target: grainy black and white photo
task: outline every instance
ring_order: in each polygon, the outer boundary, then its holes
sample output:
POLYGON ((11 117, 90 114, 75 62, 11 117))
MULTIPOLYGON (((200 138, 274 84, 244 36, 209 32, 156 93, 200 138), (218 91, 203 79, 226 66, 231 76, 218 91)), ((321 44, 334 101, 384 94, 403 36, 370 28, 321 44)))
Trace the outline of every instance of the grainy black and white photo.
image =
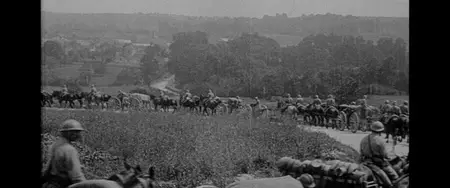
POLYGON ((41 123, 42 188, 323 188, 409 188, 409 0, 41 0, 41 123))

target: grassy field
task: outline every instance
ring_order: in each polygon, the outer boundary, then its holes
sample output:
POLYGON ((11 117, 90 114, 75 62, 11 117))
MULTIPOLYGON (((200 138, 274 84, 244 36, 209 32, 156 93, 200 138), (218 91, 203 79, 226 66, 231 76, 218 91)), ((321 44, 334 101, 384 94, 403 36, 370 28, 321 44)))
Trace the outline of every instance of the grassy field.
POLYGON ((144 168, 154 164, 156 168, 158 180, 172 181, 182 187, 194 187, 206 180, 211 180, 216 186, 223 187, 231 181, 239 173, 251 173, 255 175, 257 171, 269 177, 277 174, 273 163, 282 156, 290 156, 301 160, 319 158, 325 159, 331 156, 340 160, 352 162, 358 159, 359 155, 354 149, 338 142, 324 133, 310 132, 297 127, 295 123, 285 119, 281 124, 271 123, 267 120, 257 120, 250 128, 248 120, 235 116, 228 116, 206 117, 184 114, 156 113, 141 113, 121 114, 109 112, 43 110, 42 115, 43 122, 42 129, 44 136, 42 150, 52 143, 48 137, 56 136, 58 127, 61 122, 69 118, 73 118, 80 121, 88 131, 85 135, 84 144, 80 152, 80 156, 88 174, 104 177, 118 171, 122 168, 122 163, 112 156, 128 156, 131 164, 140 164, 144 168), (101 150, 104 154, 100 155, 101 150))

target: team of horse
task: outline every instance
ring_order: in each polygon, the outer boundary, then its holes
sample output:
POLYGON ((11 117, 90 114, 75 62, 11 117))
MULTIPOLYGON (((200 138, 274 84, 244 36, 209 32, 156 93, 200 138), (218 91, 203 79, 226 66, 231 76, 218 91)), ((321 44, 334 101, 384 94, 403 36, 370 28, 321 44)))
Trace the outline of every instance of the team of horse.
POLYGON ((398 141, 402 142, 409 134, 409 116, 403 114, 399 116, 397 115, 393 115, 381 114, 380 109, 374 106, 368 106, 364 107, 360 105, 344 105, 329 106, 325 104, 318 105, 314 105, 311 103, 302 104, 298 103, 294 104, 287 104, 280 100, 279 100, 276 107, 282 116, 289 116, 294 119, 298 119, 298 115, 303 117, 299 119, 305 124, 308 124, 316 126, 323 126, 327 128, 330 127, 336 129, 344 130, 344 128, 352 129, 348 122, 352 115, 356 115, 361 127, 361 130, 368 131, 368 125, 374 121, 381 121, 385 126, 385 130, 387 142, 389 142, 389 136, 392 136, 394 142, 398 141))

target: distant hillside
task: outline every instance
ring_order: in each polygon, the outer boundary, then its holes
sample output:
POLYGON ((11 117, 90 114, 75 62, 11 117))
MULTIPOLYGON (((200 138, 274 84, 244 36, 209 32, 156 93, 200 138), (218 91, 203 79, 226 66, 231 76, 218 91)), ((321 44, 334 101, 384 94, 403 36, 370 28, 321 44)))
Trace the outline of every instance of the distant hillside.
POLYGON ((311 34, 322 33, 334 33, 338 35, 344 35, 363 36, 366 40, 375 40, 381 36, 400 37, 407 41, 409 38, 409 18, 369 17, 344 16, 332 14, 320 15, 312 15, 290 18, 284 15, 270 16, 265 16, 259 19, 253 18, 216 18, 184 16, 173 16, 165 14, 115 14, 111 13, 97 14, 80 14, 58 13, 43 12, 43 23, 46 33, 50 36, 59 33, 69 35, 99 37, 112 36, 111 33, 118 38, 133 40, 154 34, 169 40, 174 33, 186 31, 205 31, 210 35, 214 35, 214 38, 235 36, 240 33, 245 32, 257 32, 269 36, 274 39, 282 45, 289 45, 311 34))

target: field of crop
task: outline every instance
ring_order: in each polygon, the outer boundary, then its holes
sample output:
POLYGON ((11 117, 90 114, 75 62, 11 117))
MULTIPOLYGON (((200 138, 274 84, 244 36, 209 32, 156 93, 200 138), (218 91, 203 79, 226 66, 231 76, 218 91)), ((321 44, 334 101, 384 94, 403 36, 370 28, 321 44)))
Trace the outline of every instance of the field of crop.
POLYGON ((330 157, 345 161, 353 162, 358 159, 359 155, 355 150, 338 142, 324 133, 310 132, 299 127, 293 122, 286 120, 280 123, 272 123, 267 120, 256 120, 250 128, 248 119, 237 116, 227 116, 207 117, 185 114, 155 113, 141 113, 121 114, 109 112, 42 110, 43 163, 46 159, 46 153, 45 149, 57 135, 58 124, 70 117, 80 121, 87 130, 83 145, 77 145, 88 179, 92 179, 91 173, 102 178, 122 169, 122 164, 117 157, 127 155, 131 164, 140 164, 144 169, 153 164, 156 168, 158 180, 172 181, 182 187, 194 187, 207 180, 212 181, 216 186, 223 187, 229 183, 239 173, 259 174, 260 177, 276 176, 274 162, 281 157, 288 156, 301 160, 319 158, 325 159, 330 157))

